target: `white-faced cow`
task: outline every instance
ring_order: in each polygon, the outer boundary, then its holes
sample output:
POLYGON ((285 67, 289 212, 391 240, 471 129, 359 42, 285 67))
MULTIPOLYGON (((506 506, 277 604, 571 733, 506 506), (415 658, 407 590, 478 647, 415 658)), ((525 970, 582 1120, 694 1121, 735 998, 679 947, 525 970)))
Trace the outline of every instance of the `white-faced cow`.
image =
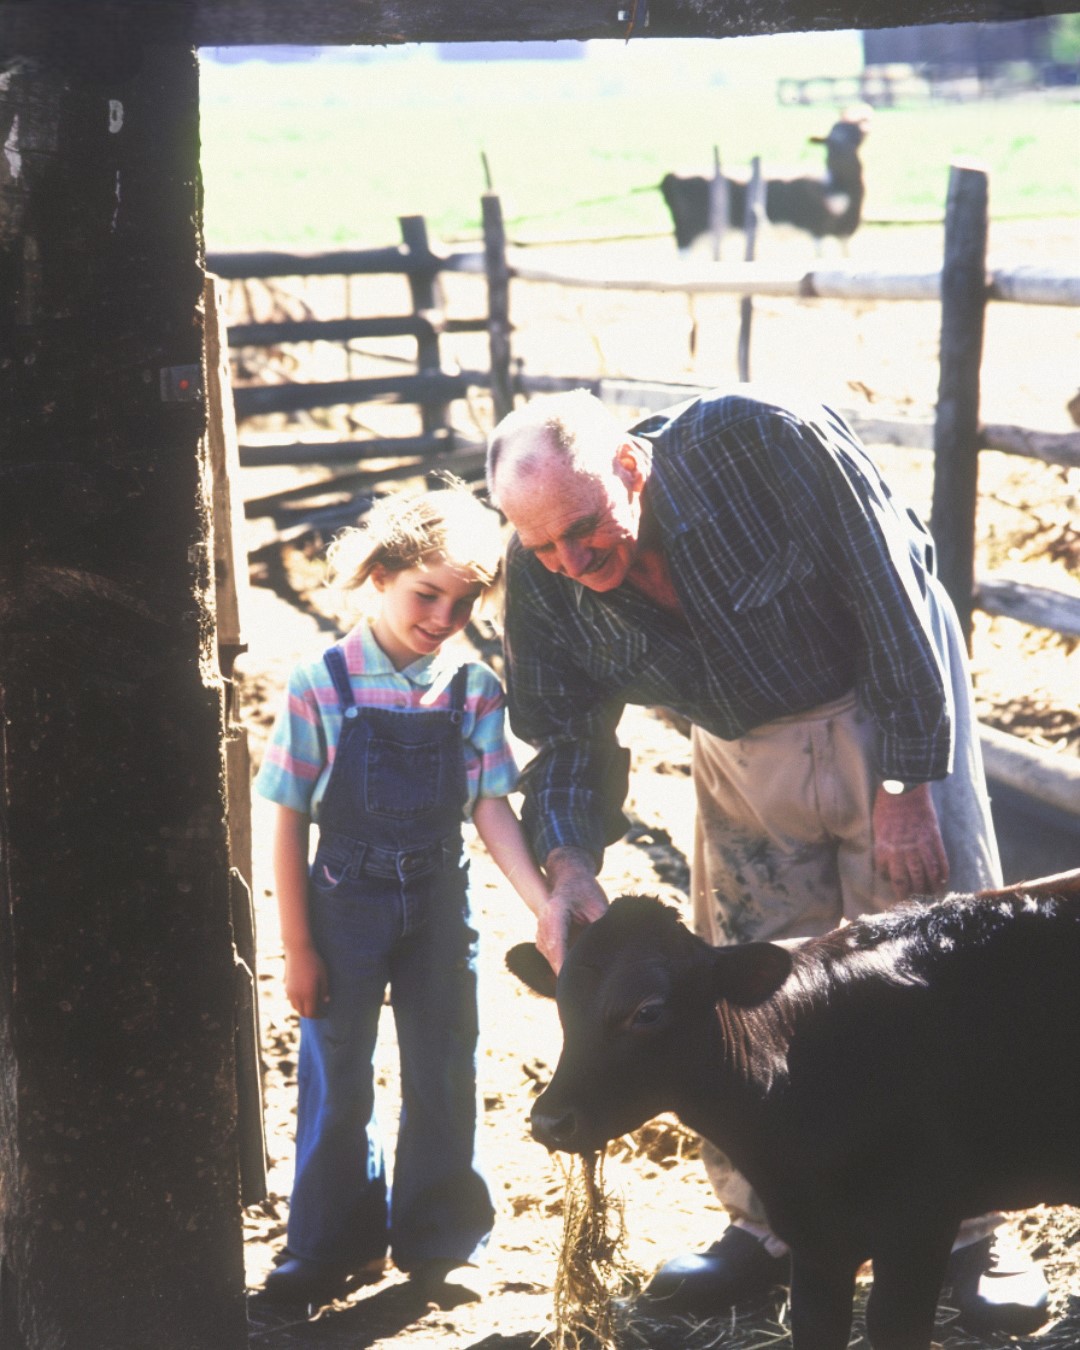
POLYGON ((713 949, 689 932, 672 909, 648 897, 623 897, 577 939, 558 977, 557 1000, 566 1042, 553 1078, 532 1109, 532 1134, 549 1148, 589 1153, 667 1109, 727 1153, 764 1202, 772 1228, 792 1249, 791 1321, 794 1350, 841 1350, 848 1345, 856 1271, 866 1259, 874 1263, 866 1326, 874 1350, 922 1350, 929 1346, 946 1263, 960 1220, 992 1211, 1080 1201, 1080 875, 1079 871, 1010 889, 901 908, 789 948, 766 943, 713 949))
MULTIPOLYGON (((823 174, 782 177, 769 175, 764 185, 764 214, 770 224, 794 226, 812 236, 819 247, 825 237, 837 238, 844 247, 860 225, 865 188, 859 150, 868 130, 868 109, 850 109, 834 124, 827 135, 810 137, 813 143, 825 145, 826 159, 823 174)), ((667 173, 661 181, 659 189, 671 214, 677 247, 685 253, 699 237, 711 230, 711 181, 703 176, 667 173)), ((747 180, 726 176, 728 226, 735 229, 744 228, 748 190, 747 180)))

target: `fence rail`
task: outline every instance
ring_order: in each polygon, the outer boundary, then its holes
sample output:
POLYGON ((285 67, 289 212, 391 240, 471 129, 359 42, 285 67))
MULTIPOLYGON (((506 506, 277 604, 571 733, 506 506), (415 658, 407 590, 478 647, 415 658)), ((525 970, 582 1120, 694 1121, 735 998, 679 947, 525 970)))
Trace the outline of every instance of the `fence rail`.
MULTIPOLYGON (((260 416, 379 402, 416 404, 420 412, 421 434, 350 439, 316 436, 302 441, 248 437, 239 444, 239 463, 246 468, 287 465, 324 468, 332 472, 314 482, 249 499, 244 505, 247 516, 268 516, 283 535, 292 536, 311 528, 333 530, 357 514, 353 496, 367 485, 448 467, 467 479, 482 474, 483 448, 455 433, 449 407, 475 388, 492 388, 498 413, 509 409, 501 389, 509 387, 508 323, 505 319, 505 278, 498 284, 489 263, 489 308, 484 316, 451 318, 443 312, 436 284, 442 272, 484 271, 485 253, 437 252, 430 249, 423 217, 401 217, 402 244, 380 248, 299 253, 256 251, 212 253, 207 259, 207 270, 225 281, 268 281, 276 278, 399 275, 409 283, 411 313, 324 319, 308 318, 236 323, 227 332, 232 352, 255 348, 272 349, 310 342, 345 344, 364 339, 411 338, 416 342, 415 369, 407 374, 379 375, 329 381, 289 381, 234 386, 235 413, 241 421, 260 416), (443 370, 439 342, 444 335, 488 332, 492 355, 492 370, 443 370), (501 387, 492 378, 496 370, 505 371, 501 387)), ((499 201, 490 195, 484 199, 486 254, 501 258, 505 273, 505 245, 499 201)))
MULTIPOLYGON (((750 262, 703 265, 692 263, 672 264, 664 276, 623 267, 608 271, 599 267, 587 275, 516 262, 510 265, 514 280, 584 289, 700 295, 721 294, 873 301, 941 301, 941 271, 906 271, 888 272, 847 267, 810 270, 750 262)), ((985 294, 987 299, 1037 305, 1080 306, 1080 275, 1052 269, 1021 267, 986 272, 985 294)), ((465 260, 458 270, 481 270, 465 260)))

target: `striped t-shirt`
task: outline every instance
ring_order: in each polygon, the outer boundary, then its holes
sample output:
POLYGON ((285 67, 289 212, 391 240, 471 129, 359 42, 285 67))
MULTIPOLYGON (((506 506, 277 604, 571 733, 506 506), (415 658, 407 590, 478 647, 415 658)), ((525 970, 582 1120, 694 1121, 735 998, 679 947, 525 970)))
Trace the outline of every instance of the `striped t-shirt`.
MULTIPOLYGON (((269 800, 310 816, 316 823, 340 736, 343 715, 323 654, 298 664, 289 677, 284 708, 279 713, 254 788, 269 800)), ((397 670, 377 642, 366 618, 341 640, 357 705, 393 709, 447 709, 450 705, 450 681, 462 662, 445 649, 397 670)), ((497 675, 481 661, 469 661, 462 732, 468 791, 465 818, 470 816, 477 797, 504 797, 516 788, 517 770, 504 730, 504 694, 497 675)))

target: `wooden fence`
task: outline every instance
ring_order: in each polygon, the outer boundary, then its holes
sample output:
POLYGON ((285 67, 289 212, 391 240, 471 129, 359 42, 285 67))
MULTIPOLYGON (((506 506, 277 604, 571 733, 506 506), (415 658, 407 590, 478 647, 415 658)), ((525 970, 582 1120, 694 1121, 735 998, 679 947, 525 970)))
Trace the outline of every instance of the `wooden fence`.
POLYGON ((250 348, 285 349, 315 341, 348 344, 357 340, 406 337, 416 342, 415 371, 336 380, 234 385, 233 397, 237 422, 264 415, 387 402, 417 405, 420 416, 420 434, 239 443, 239 465, 253 467, 284 465, 332 470, 323 477, 245 501, 247 516, 269 516, 285 535, 298 535, 314 527, 331 532, 357 515, 356 495, 372 484, 446 468, 467 479, 482 474, 484 446, 455 433, 450 414, 451 405, 475 388, 490 389, 496 418, 511 408, 506 246, 499 199, 489 194, 483 198, 485 253, 435 253, 430 247, 423 217, 401 217, 402 242, 398 246, 303 255, 277 252, 214 253, 207 257, 207 271, 224 281, 263 281, 275 278, 401 275, 408 279, 411 312, 386 316, 288 319, 230 324, 227 341, 234 356, 250 348), (451 318, 444 312, 437 285, 440 274, 459 270, 487 272, 488 312, 475 318, 451 318), (445 370, 440 345, 443 334, 487 333, 491 356, 488 370, 445 370), (328 496, 339 498, 328 505, 317 504, 328 496), (364 465, 378 459, 378 469, 364 465))
MULTIPOLYGON (((846 413, 858 434, 871 443, 905 445, 934 450, 935 462, 931 529, 937 545, 940 574, 958 609, 965 632, 970 634, 973 607, 1080 638, 1080 601, 1072 596, 990 577, 974 578, 977 455, 980 449, 994 449, 1068 467, 1080 467, 1080 433, 1051 434, 1017 426, 981 424, 978 415, 979 374, 986 306, 991 302, 1080 307, 1080 274, 1032 266, 987 271, 987 181, 984 171, 953 166, 950 177, 945 226, 945 258, 940 272, 885 272, 843 267, 808 271, 754 263, 683 266, 663 276, 634 271, 597 269, 586 276, 515 263, 510 270, 514 280, 577 288, 662 293, 760 295, 852 300, 929 300, 941 304, 941 372, 937 412, 934 423, 893 422, 846 413)), ((606 402, 656 410, 702 390, 697 386, 623 380, 518 375, 515 391, 525 394, 589 386, 606 402)))
MULTIPOLYGON (((492 193, 483 198, 484 250, 435 254, 429 247, 422 219, 403 217, 400 247, 309 256, 246 253, 210 255, 207 268, 223 278, 401 273, 409 277, 414 310, 409 315, 232 326, 229 347, 392 336, 412 336, 417 342, 417 369, 412 375, 235 389, 236 416, 386 399, 420 405, 423 431, 416 437, 259 446, 240 444, 241 465, 293 464, 341 469, 315 486, 346 494, 346 502, 313 509, 311 484, 246 502, 247 514, 270 514, 286 537, 317 527, 330 532, 358 514, 354 494, 373 484, 445 466, 467 479, 482 473, 483 448, 454 437, 446 407, 473 387, 490 391, 495 419, 511 409, 516 396, 587 386, 609 405, 658 410, 704 390, 699 386, 624 379, 512 374, 510 304, 512 285, 533 283, 603 290, 880 301, 923 300, 941 304, 941 378, 934 422, 890 421, 844 412, 865 441, 933 450, 935 467, 931 521, 943 578, 969 634, 973 608, 1080 638, 1080 600, 1066 594, 973 573, 978 451, 990 448, 1056 465, 1080 467, 1080 433, 1051 434, 1017 426, 981 424, 978 414, 979 371, 987 303, 1080 306, 1080 274, 1030 266, 987 271, 987 175, 976 169, 954 167, 950 173, 943 267, 937 272, 888 272, 844 267, 807 271, 750 262, 693 268, 683 261, 663 275, 597 268, 582 276, 508 260, 499 199, 492 193), (435 280, 445 271, 486 277, 487 313, 482 318, 448 319, 437 303, 435 280), (447 374, 442 368, 438 337, 444 333, 488 332, 490 369, 447 374), (396 457, 402 461, 396 467, 364 468, 364 459, 396 457)), ((984 727, 983 746, 989 770, 1030 798, 1074 817, 1080 797, 1080 766, 984 727)), ((748 324, 743 320, 739 347, 748 344, 748 324)))
MULTIPOLYGON (((973 574, 978 451, 991 449, 1080 468, 1080 433, 1052 434, 1018 426, 981 424, 978 413, 979 372, 988 302, 1080 307, 1080 273, 1030 266, 987 271, 988 184, 983 170, 954 166, 950 174, 945 226, 945 256, 940 271, 884 271, 841 267, 807 271, 752 262, 672 267, 665 275, 599 267, 582 276, 508 260, 499 199, 490 192, 483 197, 484 251, 432 252, 422 217, 403 217, 401 246, 306 256, 276 253, 213 254, 207 268, 223 279, 400 273, 408 277, 414 309, 407 315, 233 325, 229 330, 230 349, 389 336, 412 336, 418 345, 415 373, 336 381, 235 388, 237 418, 377 400, 415 403, 421 408, 422 430, 419 436, 256 445, 239 443, 240 465, 294 464, 346 468, 331 477, 246 502, 246 512, 332 529, 356 508, 339 504, 320 509, 304 505, 321 488, 349 494, 371 484, 447 466, 466 479, 482 472, 483 448, 454 435, 447 407, 474 387, 490 390, 495 420, 511 408, 515 396, 580 386, 593 388, 605 402, 656 409, 698 392, 697 386, 616 379, 511 374, 510 284, 534 282, 571 288, 670 293, 788 296, 826 300, 926 300, 941 303, 941 371, 934 423, 893 422, 847 413, 855 429, 866 441, 933 449, 935 469, 930 526, 938 548, 940 573, 969 635, 974 607, 1080 638, 1080 600, 1051 590, 973 574), (448 319, 437 302, 435 281, 443 271, 484 275, 489 305, 482 318, 448 319), (488 332, 490 369, 448 373, 442 369, 439 340, 442 333, 488 332), (395 467, 364 468, 363 460, 400 459, 395 467)), ((741 369, 747 367, 748 321, 745 308, 739 336, 741 369)))

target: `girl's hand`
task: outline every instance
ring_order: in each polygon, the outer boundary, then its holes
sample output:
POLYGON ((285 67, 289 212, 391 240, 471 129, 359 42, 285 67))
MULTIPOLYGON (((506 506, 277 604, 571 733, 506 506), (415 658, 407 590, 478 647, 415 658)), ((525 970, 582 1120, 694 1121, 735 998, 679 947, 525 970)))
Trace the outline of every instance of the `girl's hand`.
POLYGON ((326 1008, 330 1000, 328 979, 325 964, 314 947, 309 945, 286 950, 285 991, 291 1006, 301 1017, 314 1018, 324 1017, 326 1008))

